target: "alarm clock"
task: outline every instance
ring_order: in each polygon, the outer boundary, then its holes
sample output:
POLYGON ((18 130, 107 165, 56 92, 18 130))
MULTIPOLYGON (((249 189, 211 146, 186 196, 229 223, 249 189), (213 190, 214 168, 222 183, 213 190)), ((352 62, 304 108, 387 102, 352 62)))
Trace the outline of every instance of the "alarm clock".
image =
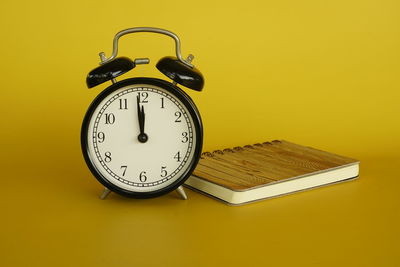
POLYGON ((104 199, 111 191, 124 196, 136 198, 147 198, 156 197, 175 190, 186 200, 186 194, 181 186, 193 172, 201 156, 203 137, 203 129, 200 114, 192 99, 178 85, 198 91, 202 90, 204 83, 203 75, 192 65, 193 56, 189 55, 186 59, 182 58, 180 47, 180 40, 177 35, 164 29, 145 27, 124 29, 114 36, 112 54, 108 59, 102 51, 100 55, 101 61, 98 67, 89 72, 86 82, 89 89, 105 82, 111 81, 111 85, 102 91, 93 101, 89 107, 84 118, 81 130, 81 147, 85 162, 93 175, 105 188, 100 198, 104 199), (138 58, 133 60, 127 57, 117 57, 118 51, 118 41, 121 36, 141 32, 157 33, 171 37, 175 42, 175 49, 176 57, 169 56, 161 58, 156 65, 157 69, 168 77, 171 81, 150 77, 136 77, 118 81, 116 78, 142 64, 149 64, 149 58, 138 58))

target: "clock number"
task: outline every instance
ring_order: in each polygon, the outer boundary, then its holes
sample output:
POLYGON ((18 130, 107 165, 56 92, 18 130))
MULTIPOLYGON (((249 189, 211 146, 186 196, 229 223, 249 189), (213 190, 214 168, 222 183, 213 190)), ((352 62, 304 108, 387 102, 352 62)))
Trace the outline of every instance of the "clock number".
POLYGON ((115 120, 115 117, 113 113, 105 113, 105 124, 114 124, 115 120))
POLYGON ((125 165, 120 167, 122 168, 120 169, 123 169, 122 176, 126 176, 125 175, 127 168, 127 166, 125 165))
POLYGON ((180 151, 178 151, 176 155, 175 154, 174 159, 178 160, 177 161, 177 162, 181 162, 181 160, 180 151))
POLYGON ((167 173, 166 169, 167 167, 166 166, 162 166, 161 169, 161 177, 166 177, 168 173, 167 173))
POLYGON ((162 96, 161 101, 161 108, 165 108, 164 105, 164 99, 162 96))
POLYGON ((178 112, 175 112, 175 116, 177 117, 175 121, 176 122, 181 122, 180 117, 181 119, 182 113, 180 111, 176 111, 178 112))
POLYGON ((139 103, 148 103, 147 97, 148 99, 148 93, 146 92, 140 92, 142 93, 138 93, 139 99, 139 103))
POLYGON ((187 143, 189 139, 188 134, 188 132, 183 132, 182 134, 183 140, 182 138, 182 143, 187 143))
POLYGON ((99 132, 97 135, 98 141, 99 143, 103 143, 105 139, 105 135, 104 132, 99 132))
POLYGON ((146 172, 144 171, 142 171, 139 175, 139 180, 142 182, 146 182, 147 180, 146 172))
POLYGON ((126 98, 124 99, 119 99, 119 109, 121 110, 125 109, 126 111, 128 107, 127 108, 128 104, 127 106, 128 103, 126 98))
POLYGON ((104 161, 107 163, 111 162, 112 158, 111 160, 111 152, 105 152, 105 157, 104 161))

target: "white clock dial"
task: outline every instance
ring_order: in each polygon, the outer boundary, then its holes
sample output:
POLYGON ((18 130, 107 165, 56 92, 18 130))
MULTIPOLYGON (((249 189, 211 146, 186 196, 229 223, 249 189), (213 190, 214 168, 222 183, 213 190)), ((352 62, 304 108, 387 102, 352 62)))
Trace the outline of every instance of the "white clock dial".
POLYGON ((123 87, 111 93, 98 104, 91 117, 88 129, 87 139, 88 153, 90 160, 100 174, 109 182, 120 188, 134 192, 148 192, 164 188, 177 180, 187 171, 194 156, 196 144, 196 131, 194 127, 193 119, 184 104, 175 96, 163 88, 146 84, 136 84, 123 87), (143 131, 148 139, 143 143, 138 138, 143 131), (140 117, 143 113, 144 126, 142 131, 140 126, 140 117))

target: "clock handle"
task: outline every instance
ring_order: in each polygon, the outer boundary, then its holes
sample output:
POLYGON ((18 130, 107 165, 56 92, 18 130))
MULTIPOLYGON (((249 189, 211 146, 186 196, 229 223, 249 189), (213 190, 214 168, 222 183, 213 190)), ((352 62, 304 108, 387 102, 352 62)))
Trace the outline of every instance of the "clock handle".
MULTIPOLYGON (((127 34, 141 32, 149 32, 167 35, 174 39, 175 43, 176 51, 176 55, 179 61, 192 68, 193 68, 193 64, 190 63, 193 57, 191 54, 186 61, 182 56, 181 53, 180 44, 180 40, 178 36, 172 32, 169 31, 164 29, 159 28, 147 27, 136 27, 134 28, 129 28, 121 31, 116 34, 113 41, 113 50, 112 55, 108 58, 103 57, 101 62, 100 65, 103 65, 115 59, 118 53, 118 41, 120 37, 127 34)), ((99 55, 104 54, 102 51, 99 55)))

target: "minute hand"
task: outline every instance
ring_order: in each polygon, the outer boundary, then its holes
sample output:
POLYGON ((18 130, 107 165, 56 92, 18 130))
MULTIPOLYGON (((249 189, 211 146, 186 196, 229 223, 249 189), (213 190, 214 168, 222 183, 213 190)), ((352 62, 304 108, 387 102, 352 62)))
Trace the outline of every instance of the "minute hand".
POLYGON ((140 132, 138 136, 138 140, 142 143, 144 143, 146 142, 148 138, 145 132, 144 133, 145 119, 144 107, 142 105, 140 108, 140 98, 138 94, 137 99, 137 110, 139 126, 140 132))

